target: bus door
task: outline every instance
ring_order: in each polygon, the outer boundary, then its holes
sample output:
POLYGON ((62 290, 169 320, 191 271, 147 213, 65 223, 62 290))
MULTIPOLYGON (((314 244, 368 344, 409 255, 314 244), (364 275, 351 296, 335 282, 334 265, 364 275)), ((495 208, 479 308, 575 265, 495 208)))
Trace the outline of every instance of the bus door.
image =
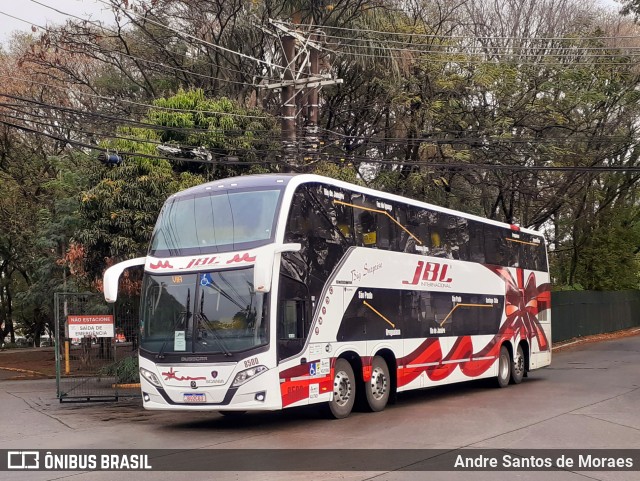
POLYGON ((294 362, 281 372, 281 391, 283 407, 303 401, 308 402, 309 384, 309 377, 307 359, 302 356, 298 362, 295 357, 301 355, 309 332, 311 320, 309 296, 307 286, 285 275, 280 275, 280 281, 278 299, 278 308, 276 332, 277 338, 277 357, 279 365, 290 358, 294 362))

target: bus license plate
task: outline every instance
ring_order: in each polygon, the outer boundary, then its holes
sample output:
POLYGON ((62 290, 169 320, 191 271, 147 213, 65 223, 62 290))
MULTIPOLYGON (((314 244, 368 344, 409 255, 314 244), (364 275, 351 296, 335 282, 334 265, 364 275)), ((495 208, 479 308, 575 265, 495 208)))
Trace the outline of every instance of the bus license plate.
POLYGON ((183 396, 183 402, 188 403, 205 403, 206 401, 206 395, 203 393, 184 393, 183 396))

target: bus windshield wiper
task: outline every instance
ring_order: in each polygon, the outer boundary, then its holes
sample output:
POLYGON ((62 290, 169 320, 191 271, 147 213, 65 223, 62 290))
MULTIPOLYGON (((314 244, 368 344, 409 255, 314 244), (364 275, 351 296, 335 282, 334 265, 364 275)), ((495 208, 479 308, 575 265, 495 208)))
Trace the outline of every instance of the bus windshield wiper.
POLYGON ((201 296, 200 309, 196 316, 199 322, 204 321, 207 325, 207 332, 210 332, 221 350, 222 350, 225 356, 230 357, 233 355, 228 349, 226 345, 222 339, 217 332, 217 330, 213 324, 209 320, 204 312, 203 308, 204 300, 204 291, 201 296))
MULTIPOLYGON (((181 311, 179 316, 172 321, 171 327, 169 332, 165 338, 161 347, 156 357, 158 359, 164 359, 164 352, 168 343, 172 338, 175 340, 175 327, 180 324, 184 321, 188 326, 188 321, 191 315, 190 310, 190 289, 189 287, 187 293, 186 306, 186 310, 181 311)), ((186 335, 186 328, 185 333, 186 335)))

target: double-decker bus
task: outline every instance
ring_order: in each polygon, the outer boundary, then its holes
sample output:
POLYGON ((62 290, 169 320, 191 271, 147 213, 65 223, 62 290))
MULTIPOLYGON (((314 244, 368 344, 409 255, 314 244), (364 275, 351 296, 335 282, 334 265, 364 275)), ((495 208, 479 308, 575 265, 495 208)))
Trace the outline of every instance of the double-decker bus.
POLYGON ((278 409, 324 402, 330 414, 339 419, 349 415, 357 399, 371 411, 380 411, 402 391, 494 376, 499 387, 520 383, 529 371, 548 365, 551 361, 550 290, 545 239, 537 232, 315 175, 270 174, 231 178, 204 184, 170 196, 157 219, 147 256, 119 263, 106 271, 104 278, 105 299, 115 302, 121 272, 130 266, 144 265, 141 299, 139 361, 144 408, 152 409, 217 410, 223 412, 278 409))

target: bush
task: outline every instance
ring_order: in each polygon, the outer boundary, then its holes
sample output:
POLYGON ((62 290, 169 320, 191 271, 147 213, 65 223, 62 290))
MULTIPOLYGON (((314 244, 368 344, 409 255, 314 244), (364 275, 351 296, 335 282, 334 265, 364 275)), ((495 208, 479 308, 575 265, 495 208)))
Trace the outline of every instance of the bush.
POLYGON ((99 374, 103 376, 114 376, 117 382, 123 384, 136 383, 140 383, 138 361, 138 356, 129 356, 106 366, 100 369, 99 374))

